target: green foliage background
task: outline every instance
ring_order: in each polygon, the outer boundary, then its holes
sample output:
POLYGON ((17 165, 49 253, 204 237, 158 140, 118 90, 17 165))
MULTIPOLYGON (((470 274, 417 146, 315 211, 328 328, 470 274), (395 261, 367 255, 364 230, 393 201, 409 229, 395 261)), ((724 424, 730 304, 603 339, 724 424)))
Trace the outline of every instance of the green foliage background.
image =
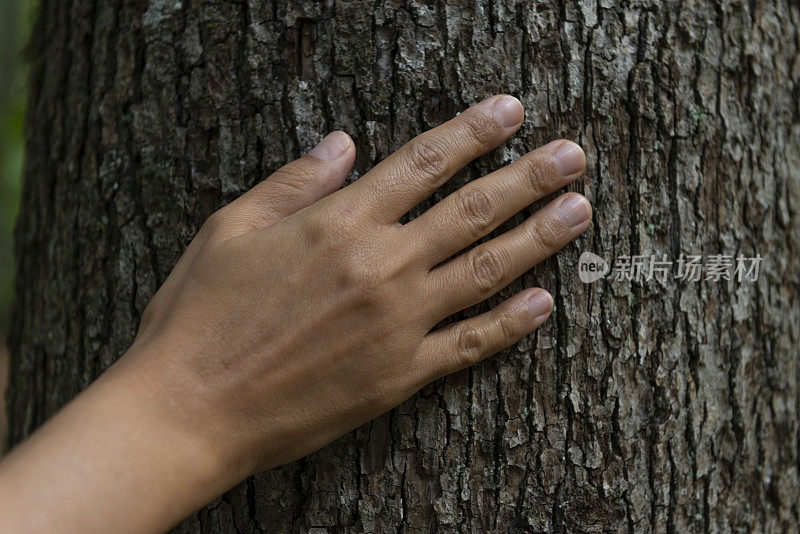
POLYGON ((6 331, 11 301, 14 268, 13 251, 13 226, 19 206, 24 148, 23 127, 26 92, 25 82, 26 68, 22 52, 24 45, 28 38, 33 9, 36 0, 0 0, 0 332, 6 331))

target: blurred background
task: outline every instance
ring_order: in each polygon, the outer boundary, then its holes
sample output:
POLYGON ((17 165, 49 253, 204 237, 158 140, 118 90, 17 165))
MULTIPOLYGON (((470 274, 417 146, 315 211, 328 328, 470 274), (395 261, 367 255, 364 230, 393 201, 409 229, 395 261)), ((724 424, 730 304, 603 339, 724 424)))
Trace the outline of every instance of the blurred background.
POLYGON ((26 96, 25 84, 26 68, 22 51, 27 40, 32 18, 32 12, 37 0, 0 0, 0 444, 5 433, 5 417, 4 402, 7 379, 8 354, 5 342, 8 334, 14 267, 13 252, 13 226, 19 206, 24 143, 23 138, 23 121, 26 96))

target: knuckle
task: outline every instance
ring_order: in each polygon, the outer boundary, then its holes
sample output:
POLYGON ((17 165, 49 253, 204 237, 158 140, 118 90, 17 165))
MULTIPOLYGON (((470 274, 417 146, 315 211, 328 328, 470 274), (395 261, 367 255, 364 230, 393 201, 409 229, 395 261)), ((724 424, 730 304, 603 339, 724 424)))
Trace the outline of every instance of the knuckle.
POLYGON ((530 188, 537 198, 542 197, 550 191, 551 187, 552 177, 548 170, 547 166, 538 155, 534 154, 519 160, 520 165, 519 172, 522 176, 522 179, 527 180, 530 188))
POLYGON ((531 233, 532 239, 537 246, 546 251, 553 250, 560 248, 562 241, 561 234, 556 226, 553 222, 545 221, 541 221, 531 225, 531 233))
POLYGON ((309 217, 302 221, 301 228, 306 243, 311 244, 318 244, 323 242, 331 233, 331 226, 325 217, 309 217))
POLYGON ((504 341, 509 344, 514 341, 519 337, 518 333, 517 318, 513 312, 509 311, 503 311, 498 318, 498 327, 504 341))
POLYGON ((354 209, 347 207, 342 208, 335 206, 326 208, 321 207, 315 211, 314 215, 303 217, 300 225, 306 243, 313 245, 335 246, 355 240, 359 222, 359 216, 354 209))
POLYGON ((463 124, 469 136, 473 139, 482 147, 487 147, 492 145, 496 137, 499 126, 496 120, 485 113, 465 113, 461 115, 463 124))
POLYGON ((436 183, 447 172, 447 156, 445 148, 442 142, 431 137, 420 137, 410 143, 408 150, 410 167, 412 168, 413 172, 430 181, 436 183))
POLYGON ((485 345, 485 341, 483 336, 480 331, 475 328, 463 325, 456 330, 457 348, 456 347, 457 364, 459 367, 471 365, 479 361, 483 356, 485 345))
POLYGON ((473 237, 480 237, 491 227, 495 220, 496 216, 496 210, 493 202, 486 193, 479 189, 475 188, 463 190, 459 194, 458 201, 464 222, 466 223, 473 237))
POLYGON ((293 191, 301 192, 305 191, 304 184, 312 184, 317 181, 315 173, 306 165, 299 161, 295 161, 277 170, 269 177, 269 181, 293 191))
POLYGON ((386 272, 390 269, 384 262, 367 257, 368 255, 356 250, 346 250, 346 257, 342 263, 341 283, 349 290, 362 295, 362 306, 371 308, 374 299, 378 299, 385 281, 390 277, 386 272))
POLYGON ((472 252, 471 264, 473 279, 473 284, 478 295, 485 296, 491 295, 500 284, 503 278, 504 271, 502 263, 496 253, 489 250, 481 250, 477 252, 472 252))

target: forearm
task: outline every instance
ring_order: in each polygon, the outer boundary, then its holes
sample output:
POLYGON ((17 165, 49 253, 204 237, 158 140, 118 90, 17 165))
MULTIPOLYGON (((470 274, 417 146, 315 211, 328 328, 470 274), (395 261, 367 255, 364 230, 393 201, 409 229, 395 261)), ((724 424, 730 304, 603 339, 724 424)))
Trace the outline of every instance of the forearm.
POLYGON ((237 482, 242 475, 224 464, 219 453, 209 448, 198 432, 195 436, 172 412, 175 400, 146 372, 124 359, 119 366, 111 369, 0 462, 0 514, 3 532, 148 532, 163 531, 237 482))

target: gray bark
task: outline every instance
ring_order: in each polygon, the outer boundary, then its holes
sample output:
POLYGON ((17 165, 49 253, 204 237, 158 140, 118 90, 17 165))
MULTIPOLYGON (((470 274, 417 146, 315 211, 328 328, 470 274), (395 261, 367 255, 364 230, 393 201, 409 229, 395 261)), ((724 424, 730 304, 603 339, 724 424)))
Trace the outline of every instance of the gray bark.
POLYGON ((437 198, 554 137, 574 138, 587 150, 589 171, 571 188, 587 195, 596 208, 592 227, 581 239, 491 300, 491 305, 528 285, 540 285, 555 294, 555 315, 538 333, 493 359, 430 385, 408 402, 301 461, 252 477, 179 526, 179 532, 540 531, 797 531, 800 518, 800 332, 800 9, 794 1, 562 0, 555 2, 438 0, 366 1, 43 0, 33 40, 24 200, 17 230, 17 285, 11 337, 10 440, 17 443, 118 358, 135 335, 138 317, 205 217, 336 128, 350 132, 359 148, 353 180, 407 140, 491 93, 508 92, 521 97, 528 119, 513 141, 472 165, 438 193, 437 198), (609 259, 628 254, 726 254, 765 257, 757 283, 603 281, 586 286, 577 279, 577 257, 585 249, 609 259))

